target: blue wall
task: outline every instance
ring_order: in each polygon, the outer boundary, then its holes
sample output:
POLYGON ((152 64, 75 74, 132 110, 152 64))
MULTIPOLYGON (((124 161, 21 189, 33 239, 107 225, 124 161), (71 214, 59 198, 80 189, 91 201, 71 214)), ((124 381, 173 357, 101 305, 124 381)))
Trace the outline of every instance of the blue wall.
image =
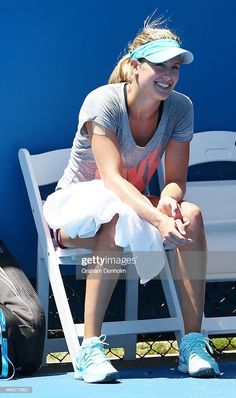
POLYGON ((0 0, 0 90, 1 100, 0 109, 1 131, 1 233, 0 237, 14 254, 19 262, 29 275, 34 275, 36 264, 36 234, 17 157, 19 147, 27 147, 32 153, 70 146, 76 129, 78 111, 85 95, 92 89, 105 83, 116 62, 119 55, 141 27, 145 18, 157 8, 157 15, 161 14, 170 19, 169 25, 182 37, 184 45, 195 53, 195 63, 182 67, 182 77, 177 89, 187 94, 193 99, 196 114, 195 119, 196 131, 212 129, 236 130, 234 93, 236 88, 234 52, 235 48, 235 20, 236 4, 234 0, 215 1, 211 0, 192 1, 188 0, 164 0, 160 2, 149 0, 142 5, 135 0, 119 0, 116 5, 110 0, 93 1, 69 0, 0 0))

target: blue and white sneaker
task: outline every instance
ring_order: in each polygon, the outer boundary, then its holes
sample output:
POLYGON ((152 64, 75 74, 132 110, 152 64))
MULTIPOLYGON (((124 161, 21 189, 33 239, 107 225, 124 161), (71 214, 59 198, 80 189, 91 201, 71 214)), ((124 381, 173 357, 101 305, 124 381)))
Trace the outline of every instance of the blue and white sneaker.
POLYGON ((105 341, 106 335, 102 335, 99 337, 94 337, 87 339, 83 342, 78 355, 77 360, 77 369, 74 374, 74 378, 83 380, 88 383, 92 383, 108 381, 113 381, 117 379, 120 373, 111 365, 110 361, 106 358, 105 353, 104 346, 105 344, 109 345, 105 341))
POLYGON ((184 336, 180 345, 179 354, 179 363, 178 370, 184 373, 189 373, 190 376, 197 377, 215 377, 220 375, 220 371, 218 365, 215 360, 212 356, 213 350, 209 343, 209 339, 205 338, 202 334, 195 332, 188 334, 184 336))

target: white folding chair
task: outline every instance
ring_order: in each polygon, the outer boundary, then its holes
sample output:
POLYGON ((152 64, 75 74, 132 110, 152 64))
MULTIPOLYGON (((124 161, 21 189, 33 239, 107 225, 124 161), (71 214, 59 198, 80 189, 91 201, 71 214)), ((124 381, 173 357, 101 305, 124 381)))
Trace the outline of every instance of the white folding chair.
MULTIPOLYGON (((201 208, 204 220, 208 250, 207 275, 207 281, 228 281, 236 280, 236 180, 220 180, 218 181, 206 181, 188 182, 185 199, 194 202, 201 208)), ((204 163, 225 161, 236 162, 236 132, 226 131, 206 131, 195 134, 190 149, 190 166, 204 163)), ((205 334, 223 333, 236 332, 236 317, 228 316, 222 316, 218 317, 204 317, 202 327, 205 334)))
MULTIPOLYGON (((218 180, 216 181, 199 181, 187 182, 185 200, 195 203, 200 207, 203 215, 208 249, 207 274, 207 281, 231 281, 236 280, 236 180, 218 180)), ((226 131, 205 131, 194 134, 190 147, 190 157, 189 166, 201 164, 209 164, 209 162, 236 162, 236 132, 226 131)), ((229 316, 209 317, 204 316, 203 320, 202 329, 204 334, 214 334, 216 333, 225 334, 229 332, 236 332, 236 317, 229 316)), ((162 161, 159 171, 159 175, 162 182, 164 178, 164 161, 162 161)))
MULTIPOLYGON (((66 167, 69 157, 70 149, 57 150, 40 154, 32 155, 25 149, 19 149, 19 156, 20 163, 38 235, 37 287, 37 291, 45 310, 46 320, 48 317, 49 281, 51 285, 58 312, 64 333, 66 339, 46 339, 45 348, 45 357, 48 352, 65 351, 67 346, 74 367, 79 346, 79 337, 83 336, 84 324, 74 324, 66 294, 60 269, 61 265, 79 264, 81 257, 90 251, 86 249, 59 249, 51 237, 49 228, 44 219, 42 211, 42 199, 39 188, 45 185, 57 182, 66 167)), ((133 271, 128 267, 126 276, 125 321, 104 322, 102 332, 107 335, 110 345, 114 347, 125 347, 125 359, 134 359, 136 355, 136 348, 137 334, 171 331, 176 333, 176 337, 179 342, 184 333, 183 320, 175 288, 168 263, 167 263, 160 275, 165 296, 170 314, 170 318, 138 320, 138 289, 139 283, 137 277, 130 276, 133 271)))

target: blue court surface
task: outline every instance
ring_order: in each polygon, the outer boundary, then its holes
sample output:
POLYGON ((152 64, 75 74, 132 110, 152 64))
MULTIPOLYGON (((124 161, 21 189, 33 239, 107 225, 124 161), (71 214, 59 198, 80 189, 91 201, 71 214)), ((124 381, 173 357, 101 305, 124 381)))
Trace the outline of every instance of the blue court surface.
POLYGON ((151 365, 147 365, 149 360, 143 362, 146 366, 136 366, 139 360, 125 365, 114 364, 120 371, 120 379, 114 383, 92 384, 88 384, 73 378, 73 372, 67 370, 63 364, 58 367, 59 370, 50 371, 42 369, 33 377, 25 378, 21 378, 9 381, 0 380, 0 397, 25 397, 32 398, 63 397, 68 398, 72 397, 81 398, 145 398, 213 398, 236 397, 236 360, 219 361, 222 374, 219 378, 198 379, 187 376, 178 372, 176 359, 167 362, 163 359, 158 359, 158 363, 155 367, 155 361, 151 360, 151 365))

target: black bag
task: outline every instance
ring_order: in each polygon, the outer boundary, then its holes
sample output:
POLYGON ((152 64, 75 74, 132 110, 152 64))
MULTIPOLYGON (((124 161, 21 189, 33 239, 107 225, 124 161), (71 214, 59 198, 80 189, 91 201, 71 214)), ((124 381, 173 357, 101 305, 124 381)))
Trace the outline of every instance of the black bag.
POLYGON ((29 375, 38 370, 42 362, 45 336, 45 317, 43 308, 33 287, 22 270, 20 268, 12 255, 2 241, 0 241, 0 347, 1 351, 0 362, 0 378, 13 377, 15 373, 18 375, 29 375))

